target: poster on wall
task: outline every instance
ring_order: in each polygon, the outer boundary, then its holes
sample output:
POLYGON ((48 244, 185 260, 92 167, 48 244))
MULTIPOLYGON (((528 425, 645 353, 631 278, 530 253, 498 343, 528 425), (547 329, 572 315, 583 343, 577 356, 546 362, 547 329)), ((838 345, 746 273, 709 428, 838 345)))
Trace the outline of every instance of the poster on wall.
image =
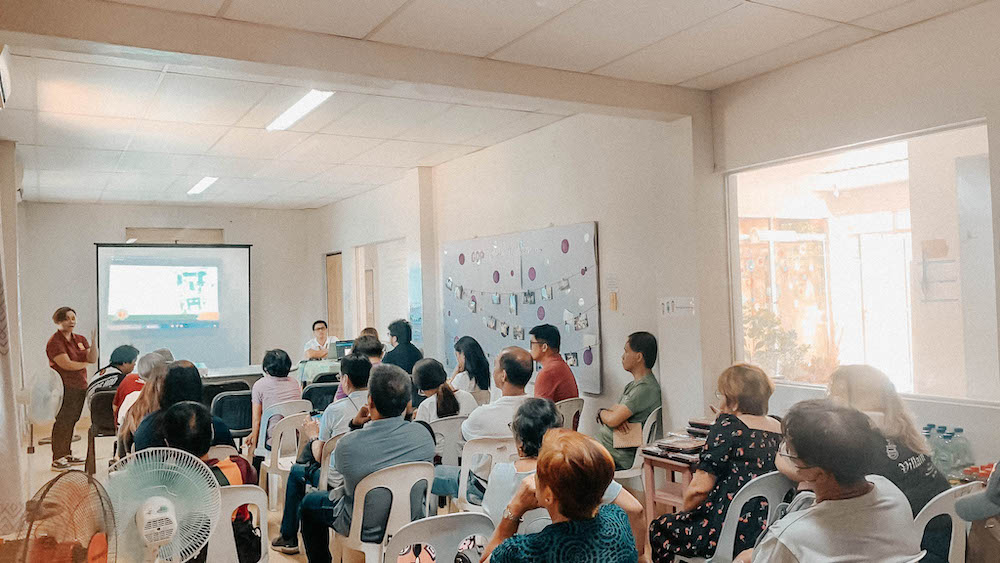
MULTIPOLYGON (((463 336, 471 336, 479 342, 491 363, 500 350, 508 346, 529 347, 530 329, 539 324, 551 324, 560 329, 562 342, 560 351, 576 377, 580 391, 595 394, 601 393, 600 323, 596 223, 590 222, 442 244, 441 250, 444 334, 449 348, 463 336)), ((446 363, 449 371, 456 366, 455 354, 448 354, 446 363)))

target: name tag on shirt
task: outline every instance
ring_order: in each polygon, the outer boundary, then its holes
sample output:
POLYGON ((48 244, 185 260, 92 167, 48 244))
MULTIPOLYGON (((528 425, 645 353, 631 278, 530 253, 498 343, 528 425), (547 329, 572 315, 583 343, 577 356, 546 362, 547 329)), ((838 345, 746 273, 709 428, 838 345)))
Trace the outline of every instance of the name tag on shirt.
POLYGON ((81 342, 77 342, 77 345, 79 350, 83 350, 85 349, 83 343, 81 342))

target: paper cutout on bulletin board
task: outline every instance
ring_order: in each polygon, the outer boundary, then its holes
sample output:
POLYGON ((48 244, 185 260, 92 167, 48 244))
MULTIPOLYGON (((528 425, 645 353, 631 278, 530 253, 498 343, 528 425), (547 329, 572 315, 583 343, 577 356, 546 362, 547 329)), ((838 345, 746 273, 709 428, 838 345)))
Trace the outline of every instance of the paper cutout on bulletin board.
MULTIPOLYGON (((474 337, 491 359, 506 346, 527 347, 527 332, 534 326, 545 323, 555 325, 561 332, 561 352, 577 379, 580 390, 589 393, 601 393, 600 323, 596 223, 584 223, 519 233, 447 243, 441 247, 445 342, 454 342, 466 335, 474 337)), ((454 367, 455 359, 450 353, 446 358, 449 369, 454 367)))

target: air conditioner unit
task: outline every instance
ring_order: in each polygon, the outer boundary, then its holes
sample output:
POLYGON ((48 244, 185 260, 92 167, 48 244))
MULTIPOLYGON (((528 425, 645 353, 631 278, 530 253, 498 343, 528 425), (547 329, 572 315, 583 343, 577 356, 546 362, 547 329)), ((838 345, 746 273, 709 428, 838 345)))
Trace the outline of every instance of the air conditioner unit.
POLYGON ((11 93, 10 52, 10 47, 4 44, 0 50, 0 111, 4 108, 11 93))

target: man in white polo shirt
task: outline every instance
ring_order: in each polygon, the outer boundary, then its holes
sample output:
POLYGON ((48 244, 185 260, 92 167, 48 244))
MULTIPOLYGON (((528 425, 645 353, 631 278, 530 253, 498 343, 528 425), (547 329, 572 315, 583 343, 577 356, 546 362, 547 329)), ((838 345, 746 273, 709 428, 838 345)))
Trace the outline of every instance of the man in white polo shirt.
MULTIPOLYGON (((318 320, 313 323, 312 328, 314 337, 305 344, 303 353, 305 360, 316 360, 329 358, 330 346, 337 342, 337 336, 329 336, 327 323, 323 320, 318 320)), ((335 359, 335 353, 332 359, 335 359)))
POLYGON ((501 390, 502 396, 496 400, 476 408, 462 425, 463 437, 467 440, 479 438, 512 438, 512 432, 509 426, 517 409, 529 397, 525 392, 525 388, 532 375, 532 358, 527 350, 517 347, 509 347, 502 350, 496 359, 493 377, 496 387, 501 390))

